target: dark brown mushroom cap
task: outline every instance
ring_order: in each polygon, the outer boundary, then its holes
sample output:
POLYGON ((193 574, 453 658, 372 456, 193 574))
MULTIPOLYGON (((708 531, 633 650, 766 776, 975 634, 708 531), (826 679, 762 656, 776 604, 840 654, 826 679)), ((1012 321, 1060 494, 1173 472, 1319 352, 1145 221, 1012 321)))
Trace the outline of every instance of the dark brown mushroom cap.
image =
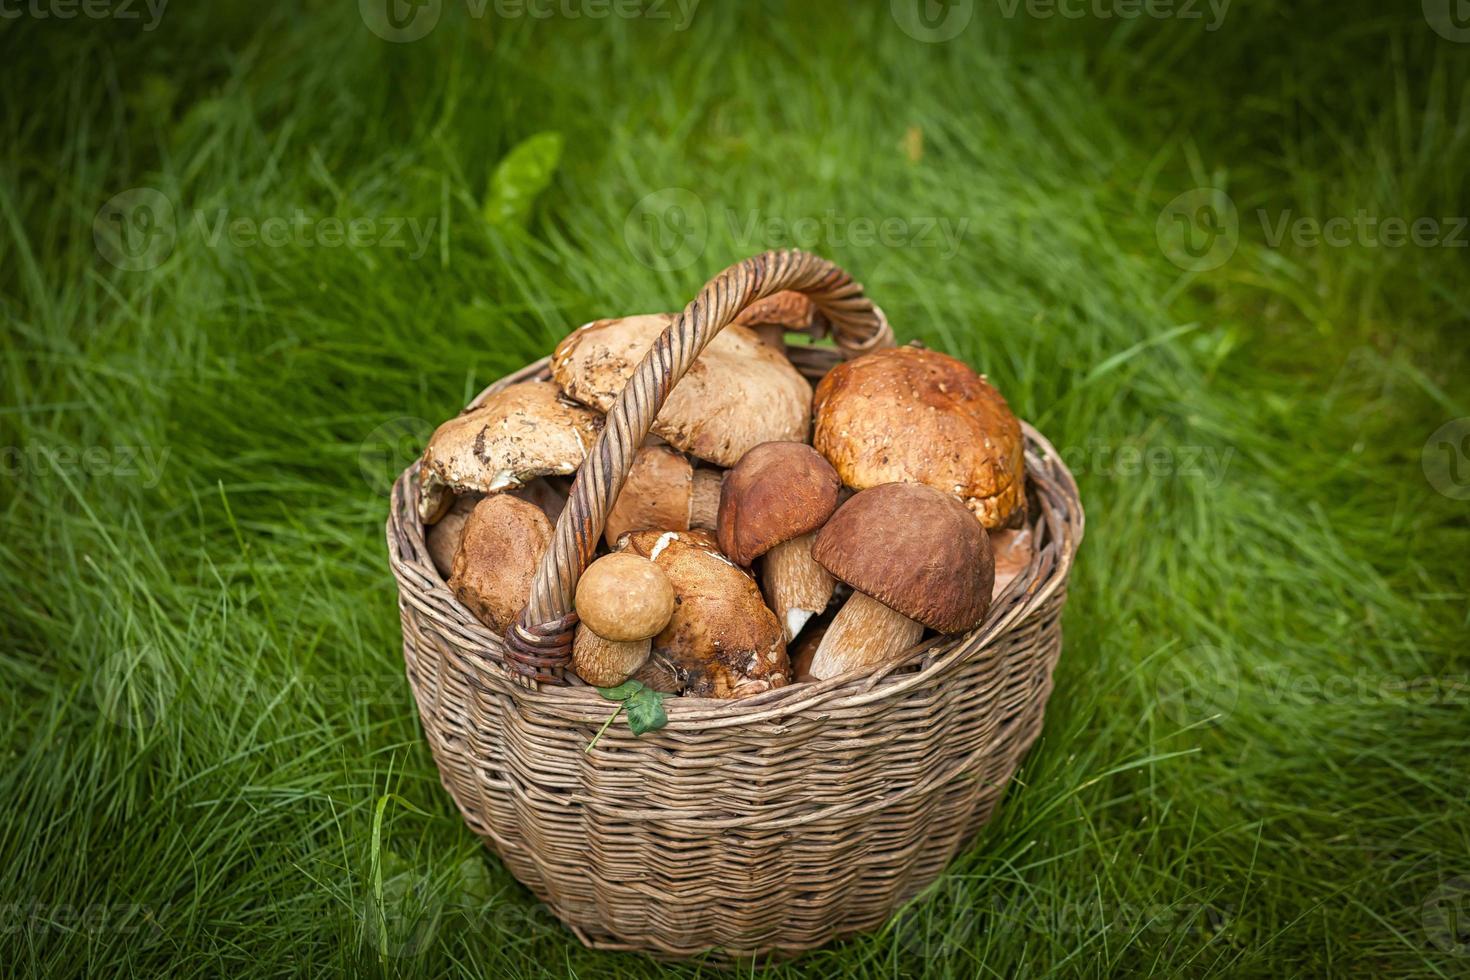
POLYGON ((999 392, 963 362, 934 351, 903 347, 873 352, 834 367, 816 387, 813 444, 834 466, 845 484, 859 490, 891 482, 920 482, 960 497, 986 528, 1016 524, 1024 514, 1024 445, 1020 424, 999 392))
POLYGON ((746 567, 773 547, 819 529, 835 510, 841 483, 837 473, 824 457, 806 444, 790 442, 767 442, 750 449, 725 478, 721 492, 718 525, 719 548, 736 563, 746 567))
POLYGON ((993 557, 987 532, 956 497, 921 484, 889 483, 860 492, 839 508, 817 535, 812 556, 835 577, 907 617, 941 633, 963 632, 980 623, 990 605, 994 575, 993 557))

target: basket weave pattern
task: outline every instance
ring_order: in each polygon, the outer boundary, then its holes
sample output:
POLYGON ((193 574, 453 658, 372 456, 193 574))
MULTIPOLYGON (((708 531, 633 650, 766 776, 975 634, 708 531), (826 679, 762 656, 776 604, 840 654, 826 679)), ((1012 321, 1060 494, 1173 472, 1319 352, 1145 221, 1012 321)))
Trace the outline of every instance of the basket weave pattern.
MULTIPOLYGON (((617 723, 584 751, 615 706, 571 676, 552 675, 543 660, 531 681, 504 639, 476 620, 451 594, 429 558, 415 508, 417 463, 394 486, 388 529, 389 555, 398 586, 407 673, 440 777, 469 824, 539 898, 588 945, 682 957, 712 951, 720 958, 792 954, 883 924, 896 908, 930 884, 991 814, 1021 758, 1039 732, 1061 644, 1060 621, 1068 575, 1084 524, 1075 484, 1051 444, 1025 425, 1031 527, 1036 551, 1030 566, 1001 595, 982 624, 969 634, 929 641, 877 673, 793 685, 740 701, 670 698, 667 727, 639 738, 617 723)), ((813 383, 849 352, 881 343, 881 313, 868 337, 841 329, 873 309, 850 279, 814 276, 804 253, 770 253, 781 265, 717 309, 692 303, 671 333, 691 324, 706 331, 688 361, 751 299, 810 281, 839 347, 791 346, 790 359, 813 383)), ((590 458, 606 464, 601 477, 585 466, 561 520, 524 624, 564 617, 569 596, 628 464, 601 444, 612 439, 637 448, 647 425, 619 425, 620 400, 590 458)), ((489 387, 482 397, 509 384, 550 376, 544 359, 489 387)), ((673 381, 666 375, 633 421, 651 420, 673 381)))

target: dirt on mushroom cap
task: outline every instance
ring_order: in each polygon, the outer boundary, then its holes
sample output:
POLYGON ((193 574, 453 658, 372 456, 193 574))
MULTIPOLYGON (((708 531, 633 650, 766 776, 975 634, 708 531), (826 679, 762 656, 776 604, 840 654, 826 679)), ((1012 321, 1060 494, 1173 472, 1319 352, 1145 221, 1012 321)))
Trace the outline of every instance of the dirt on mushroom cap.
POLYGON ((817 386, 814 402, 816 418, 812 444, 833 464, 845 484, 860 490, 890 482, 919 482, 960 497, 985 527, 1009 526, 1024 517, 1024 445, 1019 422, 1000 393, 964 363, 938 352, 905 347, 871 353, 834 367, 817 386))
POLYGON ((498 631, 506 629, 527 602, 537 567, 552 537, 552 526, 541 509, 528 502, 506 494, 496 494, 481 500, 470 514, 448 584, 451 590, 480 620, 498 631))

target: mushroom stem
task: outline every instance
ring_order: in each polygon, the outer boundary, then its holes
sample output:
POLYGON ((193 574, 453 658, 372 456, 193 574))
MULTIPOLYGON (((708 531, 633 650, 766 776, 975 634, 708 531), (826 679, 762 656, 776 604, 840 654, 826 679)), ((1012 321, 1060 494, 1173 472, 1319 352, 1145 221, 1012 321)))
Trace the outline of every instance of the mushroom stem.
POLYGON ((606 639, 584 626, 576 630, 573 646, 572 668, 583 680, 597 687, 611 687, 622 683, 640 669, 648 659, 651 651, 651 639, 620 642, 606 639))
POLYGON ((860 591, 855 591, 833 619, 811 663, 810 672, 815 679, 827 679, 856 669, 875 667, 918 642, 923 632, 923 626, 860 591))
POLYGON ((811 547, 816 536, 813 532, 772 547, 765 556, 764 577, 771 606, 784 628, 789 644, 812 617, 824 611, 833 594, 835 583, 833 577, 811 557, 811 547))
POLYGON ((691 492, 689 526, 693 528, 715 529, 718 525, 718 514, 723 475, 720 471, 702 468, 694 470, 691 492))

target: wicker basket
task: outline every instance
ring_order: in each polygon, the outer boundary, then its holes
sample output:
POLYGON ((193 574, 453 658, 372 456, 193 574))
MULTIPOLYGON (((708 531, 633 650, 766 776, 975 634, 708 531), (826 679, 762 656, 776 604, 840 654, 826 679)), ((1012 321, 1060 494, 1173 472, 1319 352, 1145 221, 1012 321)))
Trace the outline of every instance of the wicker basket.
MULTIPOLYGON (((587 945, 677 957, 708 953, 719 959, 788 956, 885 923, 895 909, 931 883, 992 813, 1020 759, 1038 734, 1061 644, 1060 621, 1068 575, 1084 526, 1076 486, 1053 447, 1025 425, 1029 512, 1036 552, 1030 566, 1005 590, 976 631, 929 641, 879 672, 792 685, 740 701, 670 698, 667 727, 639 738, 617 723, 585 750, 614 707, 564 668, 576 577, 594 554, 607 510, 663 399, 712 336, 751 302, 786 288, 806 292, 821 311, 814 332, 830 334, 836 346, 791 345, 791 361, 814 382, 846 354, 892 343, 883 317, 842 270, 805 252, 766 252, 732 267, 710 282, 644 360, 608 415, 607 426, 580 472, 522 617, 506 639, 481 624, 452 596, 430 560, 415 509, 416 464, 396 481, 386 535, 399 595, 407 673, 441 778, 468 824, 587 945)), ((486 389, 550 376, 544 359, 486 389)))

